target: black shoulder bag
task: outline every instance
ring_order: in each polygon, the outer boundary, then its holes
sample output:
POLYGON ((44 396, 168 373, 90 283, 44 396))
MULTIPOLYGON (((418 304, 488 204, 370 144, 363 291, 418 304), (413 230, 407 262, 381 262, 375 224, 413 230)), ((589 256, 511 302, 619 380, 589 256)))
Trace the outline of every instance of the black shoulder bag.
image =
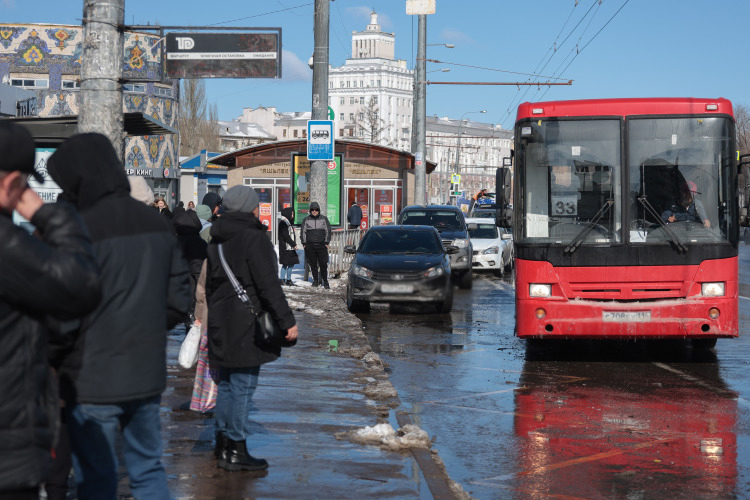
POLYGON ((218 244, 218 251, 221 263, 231 283, 241 302, 248 308, 255 318, 255 326, 254 341, 257 346, 261 348, 269 348, 288 347, 295 344, 287 342, 285 332, 281 330, 276 322, 268 311, 263 311, 259 314, 256 313, 250 300, 245 290, 238 281, 225 259, 223 252, 222 244, 218 244))

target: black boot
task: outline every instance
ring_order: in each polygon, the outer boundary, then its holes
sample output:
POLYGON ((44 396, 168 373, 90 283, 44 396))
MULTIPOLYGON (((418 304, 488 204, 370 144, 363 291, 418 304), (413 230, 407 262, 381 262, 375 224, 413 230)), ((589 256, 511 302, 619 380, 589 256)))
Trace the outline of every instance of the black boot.
POLYGON ((318 280, 316 279, 314 279, 312 285, 312 287, 318 287, 319 285, 318 280))
POLYGON ((323 285, 324 289, 330 289, 330 288, 329 284, 327 280, 323 280, 323 285))
POLYGON ((282 286, 285 285, 286 285, 286 281, 282 279, 279 279, 280 283, 282 286))
POLYGON ((286 285, 289 286, 297 286, 291 281, 293 280, 286 280, 286 285))
POLYGON ((247 450, 245 441, 235 441, 227 439, 228 444, 226 452, 226 458, 223 466, 220 462, 219 467, 231 471, 243 470, 254 471, 264 470, 268 468, 268 462, 263 459, 258 459, 251 456, 247 450))
POLYGON ((227 439, 225 435, 219 431, 216 431, 215 438, 216 442, 214 452, 214 457, 218 460, 217 467, 223 467, 226 461, 227 443, 227 439))

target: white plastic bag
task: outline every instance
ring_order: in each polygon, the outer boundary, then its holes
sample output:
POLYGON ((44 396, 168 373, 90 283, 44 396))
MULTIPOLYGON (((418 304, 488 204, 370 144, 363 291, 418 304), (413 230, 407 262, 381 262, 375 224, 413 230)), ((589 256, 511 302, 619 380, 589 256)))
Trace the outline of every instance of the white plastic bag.
POLYGON ((198 358, 198 354, 201 334, 199 324, 194 323, 189 330, 182 342, 178 356, 178 365, 184 369, 189 369, 195 366, 198 358))

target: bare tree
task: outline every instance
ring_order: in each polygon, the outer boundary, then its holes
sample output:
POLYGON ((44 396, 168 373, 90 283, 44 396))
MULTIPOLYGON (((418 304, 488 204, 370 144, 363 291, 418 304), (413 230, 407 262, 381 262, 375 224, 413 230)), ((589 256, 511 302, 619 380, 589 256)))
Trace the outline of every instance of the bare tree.
POLYGON ((379 108, 377 102, 377 97, 372 96, 369 100, 366 106, 359 109, 356 121, 357 136, 361 130, 362 134, 364 140, 373 144, 379 144, 384 143, 381 139, 381 135, 385 128, 385 122, 380 117, 379 108))
POLYGON ((220 143, 218 132, 217 112, 215 103, 209 106, 206 99, 205 82, 200 79, 187 79, 181 81, 181 88, 178 120, 180 139, 179 156, 191 156, 205 149, 216 151, 220 143))
POLYGON ((736 125, 737 145, 741 155, 750 154, 750 109, 744 104, 734 105, 734 113, 736 125))

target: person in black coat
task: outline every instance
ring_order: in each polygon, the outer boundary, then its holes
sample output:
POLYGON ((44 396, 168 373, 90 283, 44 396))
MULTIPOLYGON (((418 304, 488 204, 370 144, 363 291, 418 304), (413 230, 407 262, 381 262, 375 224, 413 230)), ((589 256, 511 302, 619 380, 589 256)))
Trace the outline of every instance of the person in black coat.
POLYGON ((48 342, 55 333, 50 327, 54 320, 71 320, 85 315, 96 307, 101 297, 99 273, 90 238, 82 220, 71 204, 63 201, 46 204, 26 184, 31 173, 40 183, 44 180, 34 169, 35 145, 31 135, 21 126, 5 120, 0 122, 0 265, 0 334, 2 341, 0 360, 0 498, 39 499, 39 485, 48 479, 52 462, 52 452, 60 412, 57 388, 48 360, 48 342), (30 235, 27 230, 14 224, 12 214, 14 210, 36 227, 38 237, 30 235))
POLYGON ((156 207, 160 214, 169 220, 172 218, 172 213, 168 207, 164 198, 160 196, 157 199, 156 203, 156 207))
POLYGON ((298 332, 295 319, 277 279, 277 259, 273 246, 266 234, 267 227, 258 220, 258 195, 249 186, 234 186, 227 191, 223 199, 224 214, 212 224, 205 279, 208 310, 208 326, 209 360, 211 367, 220 369, 215 414, 217 429, 216 452, 219 467, 228 470, 263 470, 269 466, 266 460, 255 458, 249 454, 247 445, 253 431, 249 415, 253 393, 256 388, 261 365, 276 360, 280 354, 280 348, 261 349, 254 344, 255 323, 253 314, 240 300, 223 267, 219 255, 219 244, 231 270, 245 290, 256 312, 268 311, 281 329, 287 331, 286 339, 290 342, 296 340, 298 332))
POLYGON ((184 207, 178 206, 173 213, 171 221, 173 226, 182 250, 182 254, 188 265, 190 272, 190 278, 191 294, 192 300, 188 318, 186 318, 186 323, 191 323, 194 318, 195 298, 195 293, 198 280, 200 275, 202 264, 207 255, 207 245, 206 241, 202 239, 200 233, 202 228, 202 224, 197 214, 194 210, 186 209, 184 207))
POLYGON ((347 218, 349 225, 349 229, 356 229, 360 226, 363 216, 361 208, 356 201, 353 201, 348 211, 347 218))
POLYGON ((278 227, 279 253, 279 261, 282 267, 280 273, 280 282, 285 285, 294 286, 291 280, 292 272, 295 265, 299 263, 299 258, 297 254, 297 244, 296 237, 293 226, 294 216, 294 210, 290 207, 282 209, 278 227))
POLYGON ((130 186, 121 163, 109 138, 96 132, 75 135, 63 142, 47 163, 48 172, 63 191, 60 197, 72 202, 78 209, 91 235, 102 282, 103 297, 96 309, 84 318, 75 343, 57 345, 52 359, 56 358, 73 452, 78 498, 116 498, 118 477, 116 437, 120 435, 132 493, 135 498, 170 498, 164 467, 161 461, 160 409, 161 395, 166 387, 167 332, 186 316, 190 302, 189 273, 171 224, 152 209, 130 196, 130 186))

